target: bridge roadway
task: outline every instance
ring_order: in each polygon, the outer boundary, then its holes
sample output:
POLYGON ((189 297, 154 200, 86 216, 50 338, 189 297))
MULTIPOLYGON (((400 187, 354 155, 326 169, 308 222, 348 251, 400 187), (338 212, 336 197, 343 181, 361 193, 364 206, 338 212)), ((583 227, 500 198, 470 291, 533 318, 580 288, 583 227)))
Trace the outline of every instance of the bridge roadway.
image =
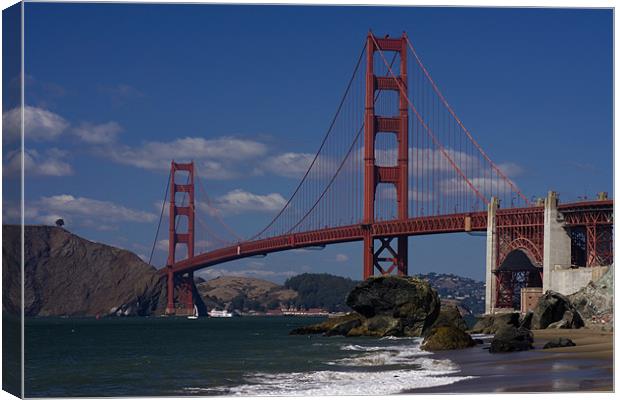
MULTIPOLYGON (((358 224, 277 236, 269 238, 245 242, 203 253, 190 258, 178 261, 170 268, 164 268, 159 271, 163 274, 169 273, 171 268, 174 274, 182 274, 230 261, 288 250, 363 240, 369 229, 372 237, 393 237, 405 235, 409 236, 446 233, 486 231, 488 214, 484 212, 450 214, 438 216, 419 217, 402 220, 379 221, 369 225, 358 224)), ((586 225, 579 215, 589 214, 588 211, 606 211, 613 210, 613 200, 568 203, 559 205, 557 210, 572 216, 565 221, 570 225, 586 225)), ((541 218, 521 218, 544 212, 544 207, 530 207, 502 209, 497 210, 498 216, 502 214, 515 216, 514 223, 523 226, 534 224, 541 225, 532 221, 541 218)), ((613 221, 606 221, 602 223, 613 223, 613 221)))

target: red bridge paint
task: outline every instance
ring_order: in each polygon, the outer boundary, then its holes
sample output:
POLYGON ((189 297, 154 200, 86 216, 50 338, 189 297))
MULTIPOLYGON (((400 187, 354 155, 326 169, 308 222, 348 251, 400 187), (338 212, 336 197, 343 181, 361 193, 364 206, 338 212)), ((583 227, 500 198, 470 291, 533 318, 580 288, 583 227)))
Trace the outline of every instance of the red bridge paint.
MULTIPOLYGON (((487 212, 479 212, 468 214, 456 214, 441 216, 379 222, 368 228, 364 225, 353 225, 336 228, 305 232, 246 242, 205 253, 177 262, 168 268, 162 269, 162 273, 184 274, 222 263, 254 256, 301 248, 365 240, 364 236, 369 230, 371 238, 390 238, 447 233, 470 232, 484 232, 487 228, 487 212)), ((526 246, 535 255, 534 259, 542 265, 542 231, 544 222, 542 206, 498 210, 498 230, 532 243, 526 246)), ((604 201, 569 203, 558 206, 563 213, 569 211, 572 215, 568 223, 572 226, 589 226, 593 229, 604 226, 611 226, 614 222, 608 218, 613 211, 613 200, 604 201), (594 223, 591 215, 596 215, 600 218, 594 223)), ((504 241, 499 248, 498 266, 506 256, 512 249, 524 247, 516 241, 504 241)), ((595 249, 595 238, 591 238, 590 248, 595 249)), ((597 255, 590 258, 601 257, 597 255)))
MULTIPOLYGON (((367 278, 375 273, 408 275, 408 236, 446 233, 486 231, 488 224, 487 208, 495 198, 501 205, 496 214, 495 268, 499 267, 513 250, 523 250, 534 264, 543 265, 545 207, 532 205, 512 181, 490 159, 456 115, 431 77, 405 33, 399 38, 379 38, 371 34, 367 35, 365 46, 334 118, 310 166, 286 204, 267 226, 250 239, 194 255, 196 231, 194 225, 196 209, 194 163, 171 163, 169 247, 168 266, 160 271, 168 277, 166 313, 175 313, 174 294, 175 285, 181 289, 179 299, 187 311, 192 308, 193 271, 230 261, 300 248, 357 241, 363 241, 363 277, 367 278), (356 78, 366 53, 363 88, 356 88, 356 78), (392 165, 381 164, 376 155, 382 153, 396 155, 392 165), (396 148, 381 148, 381 138, 395 140, 396 148), (177 245, 186 245, 186 258, 177 260, 177 245), (189 198, 186 206, 175 204, 178 192, 189 198), (378 189, 381 185, 391 187, 395 193, 393 198, 378 189), (176 171, 188 173, 186 183, 177 182, 176 171), (180 232, 177 217, 186 217, 186 229, 180 232), (351 214, 350 223, 342 223, 340 216, 347 213, 351 214), (409 51, 413 56, 412 63, 407 64, 409 51), (392 56, 391 62, 386 58, 385 51, 392 56), (362 97, 363 105, 355 102, 362 97), (344 127, 338 131, 339 122, 344 127)), ((613 261, 612 233, 613 219, 613 200, 559 204, 558 209, 564 217, 564 226, 571 231, 573 245, 585 256, 585 266, 607 265, 613 261)), ((504 281, 496 287, 506 287, 504 281)))

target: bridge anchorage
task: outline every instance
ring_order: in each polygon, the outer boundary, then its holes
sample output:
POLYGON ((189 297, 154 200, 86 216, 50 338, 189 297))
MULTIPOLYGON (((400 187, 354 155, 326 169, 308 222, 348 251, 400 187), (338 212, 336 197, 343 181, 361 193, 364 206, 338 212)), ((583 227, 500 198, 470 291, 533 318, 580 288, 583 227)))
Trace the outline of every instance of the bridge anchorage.
POLYGON ((193 271, 234 260, 288 250, 357 241, 362 243, 364 279, 376 274, 408 275, 408 236, 463 232, 486 232, 486 313, 517 309, 525 311, 535 303, 542 292, 551 289, 568 295, 604 272, 613 262, 613 201, 602 195, 596 200, 561 204, 555 192, 533 204, 483 150, 452 109, 434 81, 405 33, 400 38, 378 37, 369 33, 338 108, 312 162, 288 201, 265 228, 249 239, 242 240, 219 218, 219 223, 235 237, 230 240, 223 239, 205 223, 196 231, 194 224, 202 220, 196 210, 207 209, 207 216, 217 215, 207 198, 196 199, 195 183, 201 184, 193 162, 181 163, 172 161, 170 175, 168 261, 161 273, 167 276, 167 314, 188 314, 200 300, 193 283, 193 271), (195 241, 202 232, 208 232, 210 241, 195 241), (195 252, 196 243, 207 242, 204 249, 195 252))

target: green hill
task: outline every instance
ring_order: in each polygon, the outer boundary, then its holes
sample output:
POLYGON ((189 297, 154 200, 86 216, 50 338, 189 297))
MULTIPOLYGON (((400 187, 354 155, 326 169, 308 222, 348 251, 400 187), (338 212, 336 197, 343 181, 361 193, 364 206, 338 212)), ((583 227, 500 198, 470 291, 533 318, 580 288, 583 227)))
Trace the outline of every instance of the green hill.
POLYGON ((297 307, 310 308, 322 308, 331 312, 344 311, 350 310, 345 303, 345 299, 347 295, 358 282, 350 279, 323 273, 318 274, 314 273, 306 273, 289 278, 283 285, 287 288, 295 291, 299 294, 291 303, 297 307))

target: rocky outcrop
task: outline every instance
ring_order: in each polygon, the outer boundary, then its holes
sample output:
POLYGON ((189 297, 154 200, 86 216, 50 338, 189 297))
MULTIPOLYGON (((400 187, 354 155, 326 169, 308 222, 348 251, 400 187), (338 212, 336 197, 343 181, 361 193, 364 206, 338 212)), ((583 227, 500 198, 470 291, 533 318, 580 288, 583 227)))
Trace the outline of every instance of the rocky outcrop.
POLYGON ((559 337, 560 338, 553 339, 546 343, 543 347, 543 349, 555 348, 562 347, 569 347, 576 346, 576 345, 571 339, 567 338, 559 337))
POLYGON ((343 316, 330 318, 320 323, 293 329, 289 334, 294 335, 325 334, 330 331, 330 336, 338 334, 345 335, 352 329, 360 325, 364 317, 356 313, 350 313, 343 316))
MULTIPOLYGON (((25 298, 24 307, 26 316, 55 316, 122 315, 146 315, 162 312, 165 307, 165 279, 160 276, 155 268, 142 261, 139 257, 131 252, 84 239, 58 227, 44 226, 26 226, 24 247, 25 253, 25 298)), ((20 240, 21 230, 20 226, 4 225, 3 230, 3 277, 18 273, 20 266, 20 240)), ((19 304, 19 290, 12 286, 11 282, 7 282, 3 296, 3 309, 12 310, 19 304)))
POLYGON ((606 273, 598 280, 594 282, 590 282, 586 287, 567 297, 577 310, 584 320, 586 326, 604 326, 613 327, 613 318, 614 312, 613 308, 614 302, 614 265, 611 265, 606 273))
POLYGON ((452 325, 444 325, 431 330, 428 335, 424 340, 421 346, 421 349, 427 351, 435 351, 461 349, 469 347, 475 346, 476 342, 472 339, 470 335, 463 330, 452 325))
POLYGON ((348 335, 351 330, 357 328, 361 323, 361 319, 357 318, 352 318, 354 319, 347 320, 333 325, 330 329, 325 332, 325 336, 344 336, 348 335))
POLYGON ((506 327, 520 327, 520 314, 516 312, 513 313, 508 313, 488 314, 480 316, 474 327, 469 331, 471 333, 493 334, 506 327))
POLYGON ((402 320, 386 315, 376 315, 370 318, 364 318, 361 324, 350 331, 347 336, 372 336, 376 337, 395 336, 403 336, 402 320))
POLYGON ((468 327, 466 322, 457 306, 450 304, 446 304, 442 302, 439 314, 437 318, 433 324, 423 332, 423 336, 426 336, 435 328, 450 326, 457 328, 463 331, 467 331, 468 327))
POLYGON ((498 330, 490 344, 489 352, 493 353, 508 352, 521 351, 528 350, 533 348, 533 335, 530 330, 523 328, 519 328, 512 326, 507 326, 498 330))
POLYGON ((583 327, 584 323, 580 316, 578 312, 574 311, 566 311, 563 316, 561 320, 550 324, 547 327, 547 329, 577 329, 583 327))
POLYGON ((294 329, 290 334, 317 334, 321 333, 326 335, 367 336, 381 337, 388 336, 419 336, 435 322, 440 310, 440 302, 437 294, 427 282, 411 277, 382 276, 369 279, 357 285, 348 295, 346 301, 347 305, 357 312, 337 318, 331 318, 319 324, 294 329))
POLYGON ((584 323, 576 308, 571 303, 568 297, 553 291, 548 291, 541 296, 533 312, 531 327, 533 329, 559 328, 574 329, 583 327, 584 323))
MULTIPOLYGON (((440 301, 436 291, 425 281, 410 277, 381 276, 370 278, 356 286, 348 295, 346 301, 347 305, 364 317, 369 320, 376 316, 389 317, 381 320, 381 325, 392 319, 398 320, 399 324, 394 330, 389 330, 390 333, 399 336, 421 336, 423 331, 434 323, 440 311, 440 301)), ((372 322, 365 326, 373 327, 372 322)))
POLYGON ((519 327, 527 329, 531 329, 532 320, 533 316, 533 312, 532 311, 528 311, 527 313, 520 318, 519 327))

